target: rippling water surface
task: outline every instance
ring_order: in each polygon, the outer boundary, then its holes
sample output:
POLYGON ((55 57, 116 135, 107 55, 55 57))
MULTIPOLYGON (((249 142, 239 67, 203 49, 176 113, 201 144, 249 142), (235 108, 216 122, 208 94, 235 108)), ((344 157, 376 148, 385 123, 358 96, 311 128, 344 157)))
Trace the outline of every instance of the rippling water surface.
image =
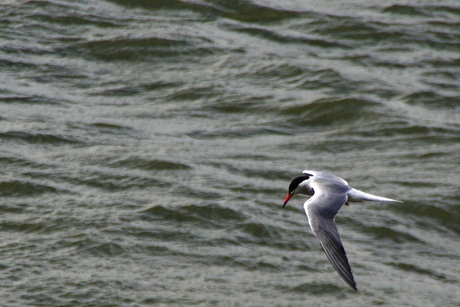
POLYGON ((115 0, 109 1, 19 0, 0 3, 0 197, 0 270, 2 274, 0 296, 4 306, 459 306, 460 258, 460 4, 456 1, 205 1, 115 0), (327 170, 348 180, 353 187, 379 195, 404 200, 403 204, 362 203, 343 208, 336 219, 360 291, 354 292, 336 274, 310 230, 302 208, 304 197, 295 197, 283 211, 281 207, 289 182, 305 169, 327 170))

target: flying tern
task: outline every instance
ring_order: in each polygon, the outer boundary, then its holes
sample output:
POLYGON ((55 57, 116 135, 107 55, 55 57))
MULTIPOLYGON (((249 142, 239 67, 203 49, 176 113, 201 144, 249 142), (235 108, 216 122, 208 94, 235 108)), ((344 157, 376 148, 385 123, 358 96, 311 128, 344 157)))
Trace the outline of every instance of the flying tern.
POLYGON ((285 198, 283 208, 294 195, 301 194, 312 196, 304 204, 304 209, 306 213, 310 227, 319 240, 322 247, 329 260, 338 273, 350 287, 357 291, 357 287, 337 228, 334 220, 337 213, 343 205, 348 205, 348 202, 377 201, 378 202, 402 202, 392 199, 378 196, 360 191, 349 186, 347 182, 343 179, 328 173, 310 170, 304 170, 302 176, 293 179, 289 186, 288 193, 285 198))

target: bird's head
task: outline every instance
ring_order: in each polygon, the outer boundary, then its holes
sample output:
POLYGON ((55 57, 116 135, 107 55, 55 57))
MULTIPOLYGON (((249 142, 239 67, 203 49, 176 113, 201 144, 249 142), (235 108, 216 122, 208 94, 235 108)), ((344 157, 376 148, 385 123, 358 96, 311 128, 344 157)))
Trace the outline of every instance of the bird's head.
POLYGON ((304 173, 303 176, 298 177, 292 180, 290 184, 288 189, 288 193, 285 198, 284 202, 283 207, 284 208, 288 202, 294 195, 298 194, 313 195, 313 191, 311 187, 310 186, 310 178, 314 176, 312 174, 304 173))

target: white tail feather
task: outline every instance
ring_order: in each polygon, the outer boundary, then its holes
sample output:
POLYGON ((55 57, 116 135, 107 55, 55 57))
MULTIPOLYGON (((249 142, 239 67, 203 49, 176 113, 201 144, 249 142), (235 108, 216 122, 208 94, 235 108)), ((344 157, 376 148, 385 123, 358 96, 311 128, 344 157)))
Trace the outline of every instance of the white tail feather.
POLYGON ((384 202, 398 202, 402 203, 402 201, 392 199, 379 196, 368 193, 352 188, 348 192, 348 201, 355 202, 369 201, 384 202))

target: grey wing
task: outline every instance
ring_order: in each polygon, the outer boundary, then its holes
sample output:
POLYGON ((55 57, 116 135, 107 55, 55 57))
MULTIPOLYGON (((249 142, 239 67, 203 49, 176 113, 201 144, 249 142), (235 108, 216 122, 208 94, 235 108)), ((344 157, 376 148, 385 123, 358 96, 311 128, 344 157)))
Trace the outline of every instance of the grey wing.
POLYGON ((357 291, 356 283, 353 276, 344 248, 340 239, 336 234, 338 234, 337 228, 333 225, 326 227, 330 229, 325 229, 321 227, 317 230, 316 234, 326 255, 331 263, 339 274, 345 281, 349 285, 355 290, 357 291), (336 230, 331 230, 332 226, 336 230))
POLYGON ((305 210, 309 220, 310 226, 315 234, 318 238, 325 253, 333 266, 345 282, 357 291, 356 285, 346 254, 345 250, 341 241, 340 235, 334 221, 334 218, 340 208, 347 201, 347 196, 340 194, 324 195, 316 194, 305 203, 305 210))

